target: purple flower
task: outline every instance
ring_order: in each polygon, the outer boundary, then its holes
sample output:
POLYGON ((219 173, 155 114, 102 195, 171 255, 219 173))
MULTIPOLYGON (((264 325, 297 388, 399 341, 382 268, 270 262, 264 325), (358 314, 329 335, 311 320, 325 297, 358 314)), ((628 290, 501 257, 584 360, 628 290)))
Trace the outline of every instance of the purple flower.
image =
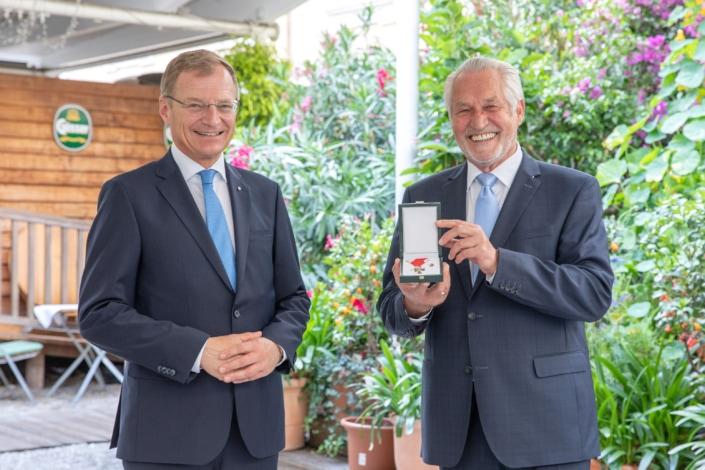
POLYGON ((573 48, 573 52, 576 57, 585 57, 588 55, 588 51, 586 47, 582 46, 577 46, 573 48))
POLYGON ((650 120, 653 119, 657 120, 666 115, 667 111, 668 105, 666 101, 660 101, 654 108, 650 117, 650 120))
POLYGON ((568 119, 571 115, 571 112, 569 110, 565 110, 562 115, 564 119, 568 119))
POLYGON ((641 105, 643 103, 646 96, 646 92, 644 89, 640 89, 638 92, 637 99, 637 103, 641 105))
POLYGON ((647 42, 648 46, 654 48, 658 48, 664 45, 665 41, 665 36, 663 35, 655 35, 657 36, 652 36, 648 38, 647 37, 647 42))
POLYGON ((697 37, 697 32, 696 28, 694 24, 686 25, 683 29, 684 33, 689 37, 693 38, 697 37))
POLYGON ((589 95, 590 99, 596 99, 600 97, 603 93, 600 86, 596 85, 597 86, 593 87, 589 95))
POLYGON ((591 84, 591 78, 587 77, 583 79, 578 83, 578 88, 581 92, 585 93, 589 88, 591 84))
POLYGON ((598 72, 597 78, 600 79, 600 80, 605 78, 607 72, 606 68, 601 68, 598 72))

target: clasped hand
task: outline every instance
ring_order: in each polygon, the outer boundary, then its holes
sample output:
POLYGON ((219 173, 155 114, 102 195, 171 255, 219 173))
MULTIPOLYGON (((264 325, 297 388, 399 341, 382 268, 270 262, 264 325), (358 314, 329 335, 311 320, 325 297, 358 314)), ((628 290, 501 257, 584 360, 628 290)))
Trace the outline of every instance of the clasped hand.
POLYGON ((282 359, 282 354, 279 346, 269 339, 262 336, 260 331, 214 337, 207 339, 201 361, 201 368, 217 379, 227 383, 241 383, 256 380, 270 374, 282 359))
MULTIPOLYGON (((440 245, 449 249, 449 259, 457 264, 467 260, 478 265, 480 269, 487 275, 491 275, 496 272, 498 260, 498 253, 480 226, 463 220, 443 219, 436 222, 437 227, 448 229, 439 240, 440 245)), ((407 312, 411 317, 419 318, 436 306, 441 304, 446 300, 451 285, 449 265, 444 261, 443 266, 443 277, 442 281, 433 285, 426 283, 400 283, 400 261, 397 257, 392 270, 395 280, 404 297, 404 305, 407 312)))

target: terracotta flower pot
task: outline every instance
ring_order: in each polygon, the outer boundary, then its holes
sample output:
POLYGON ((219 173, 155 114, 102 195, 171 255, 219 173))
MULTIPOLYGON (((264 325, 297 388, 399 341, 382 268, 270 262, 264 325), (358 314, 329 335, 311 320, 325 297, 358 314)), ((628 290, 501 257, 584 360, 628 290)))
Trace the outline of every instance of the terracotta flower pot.
POLYGON ((393 423, 386 419, 381 428, 375 429, 374 440, 371 440, 372 429, 369 418, 362 419, 357 417, 346 417, 341 420, 341 424, 347 433, 348 449, 348 464, 350 470, 395 470, 394 454, 393 423))
POLYGON ((305 379, 291 379, 283 381, 284 391, 285 431, 285 451, 297 449, 304 447, 305 443, 304 421, 308 411, 308 396, 303 390, 305 383, 305 379))
POLYGON ((424 463, 420 455, 421 449, 421 420, 416 420, 412 434, 403 434, 400 438, 394 433, 394 459, 397 469, 404 470, 438 470, 438 466, 429 465, 424 463))

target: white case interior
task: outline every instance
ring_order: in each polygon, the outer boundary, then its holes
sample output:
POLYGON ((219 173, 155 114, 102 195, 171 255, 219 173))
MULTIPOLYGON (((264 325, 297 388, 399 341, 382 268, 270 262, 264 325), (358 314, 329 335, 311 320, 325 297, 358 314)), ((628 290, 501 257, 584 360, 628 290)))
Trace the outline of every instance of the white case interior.
POLYGON ((421 276, 441 274, 441 265, 438 250, 438 230, 435 224, 437 217, 437 206, 407 206, 402 208, 402 225, 403 247, 401 276, 421 276))

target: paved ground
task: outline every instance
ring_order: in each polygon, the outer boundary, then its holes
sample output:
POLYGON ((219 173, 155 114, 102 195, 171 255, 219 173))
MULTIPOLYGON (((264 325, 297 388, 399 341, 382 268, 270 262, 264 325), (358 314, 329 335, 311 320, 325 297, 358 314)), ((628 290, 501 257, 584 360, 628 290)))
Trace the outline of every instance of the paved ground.
MULTIPOLYGON (((107 385, 104 389, 94 383, 76 407, 70 403, 78 387, 79 376, 74 382, 60 389, 54 397, 47 398, 44 391, 38 391, 35 403, 31 405, 19 389, 0 386, 0 470, 123 470, 120 461, 116 459, 114 450, 109 450, 107 442, 110 436, 119 393, 119 385, 107 385)), ((329 459, 318 455, 307 449, 280 454, 279 470, 343 470, 348 468, 343 459, 329 459)))

